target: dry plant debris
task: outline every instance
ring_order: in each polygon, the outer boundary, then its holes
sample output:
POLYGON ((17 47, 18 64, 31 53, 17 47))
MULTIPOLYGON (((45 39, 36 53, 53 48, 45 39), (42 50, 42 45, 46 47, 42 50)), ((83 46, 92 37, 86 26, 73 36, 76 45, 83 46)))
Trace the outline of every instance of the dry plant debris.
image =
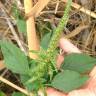
MULTIPOLYGON (((72 7, 70 14, 70 19, 67 26, 66 26, 65 30, 62 35, 62 37, 70 39, 74 44, 80 48, 83 52, 88 54, 94 57, 96 57, 96 24, 95 20, 96 16, 96 1, 94 0, 73 0, 72 7), (84 2, 85 1, 87 2, 84 2)), ((32 18, 27 22, 32 22, 32 25, 31 25, 27 27, 31 27, 27 29, 32 32, 38 32, 34 35, 36 36, 37 33, 38 35, 35 39, 36 43, 34 42, 36 45, 33 49, 36 48, 34 49, 39 50, 38 46, 38 42, 36 38, 38 37, 39 40, 47 33, 53 30, 51 29, 56 27, 59 21, 62 16, 64 7, 65 7, 65 2, 68 0, 33 0, 33 5, 29 6, 30 7, 30 11, 26 11, 25 16, 24 13, 24 5, 22 0, 17 0, 16 2, 18 10, 19 10, 23 17, 27 20, 30 18, 32 18), (33 31, 29 30, 33 27, 33 31), (36 30, 34 29, 35 27, 36 24, 36 30), (35 17, 35 22, 34 20, 35 17)), ((0 3, 0 39, 4 38, 10 41, 19 46, 21 50, 23 50, 27 55, 28 53, 28 46, 30 49, 31 47, 31 50, 34 45, 27 45, 27 41, 28 42, 26 38, 27 38, 22 32, 20 33, 16 24, 16 18, 14 18, 12 11, 13 6, 14 8, 14 4, 15 0, 1 0, 0 3), (4 11, 1 10, 3 9, 4 11), (13 27, 13 32, 12 30, 13 27), (3 4, 3 8, 2 6, 3 4), (11 25, 11 29, 10 27, 11 25)), ((0 69, 2 72, 2 70, 5 66, 3 65, 2 58, 2 54, 0 51, 0 60, 1 58, 0 65, 0 69)), ((32 42, 30 42, 34 39, 32 38, 33 34, 29 35, 30 41, 29 39, 30 44, 32 44, 32 42)), ((22 92, 25 92, 27 94, 25 90, 22 92)), ((31 57, 34 58, 34 56, 31 57)), ((6 74, 8 72, 7 70, 6 74)), ((7 75, 3 76, 6 77, 6 76, 7 75)), ((6 81, 5 78, 4 80, 6 81)), ((7 91, 6 93, 8 94, 7 91)), ((2 77, 1 79, 3 79, 2 77)))

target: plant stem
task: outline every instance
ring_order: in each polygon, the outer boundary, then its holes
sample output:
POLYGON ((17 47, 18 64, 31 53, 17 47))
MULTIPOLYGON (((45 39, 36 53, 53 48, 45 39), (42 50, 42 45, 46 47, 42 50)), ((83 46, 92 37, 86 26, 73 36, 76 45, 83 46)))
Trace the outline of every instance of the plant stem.
MULTIPOLYGON (((27 25, 27 31, 28 45, 29 51, 32 50, 39 50, 39 46, 38 41, 36 34, 35 23, 34 18, 35 17, 31 16, 27 19, 26 23, 27 25)), ((24 0, 25 12, 26 14, 30 12, 33 6, 33 4, 32 0, 24 0)), ((36 59, 37 57, 37 55, 31 52, 29 52, 29 57, 33 59, 36 59)))

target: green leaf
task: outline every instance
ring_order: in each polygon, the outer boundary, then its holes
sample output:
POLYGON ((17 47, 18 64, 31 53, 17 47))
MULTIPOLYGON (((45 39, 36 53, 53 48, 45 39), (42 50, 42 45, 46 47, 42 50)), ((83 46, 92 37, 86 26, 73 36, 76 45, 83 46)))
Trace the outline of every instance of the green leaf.
POLYGON ((17 6, 16 2, 14 2, 12 8, 12 15, 16 18, 18 18, 20 14, 19 10, 17 6))
POLYGON ((30 91, 35 91, 39 90, 40 86, 41 86, 38 80, 30 83, 25 83, 32 77, 25 75, 21 75, 20 78, 21 76, 21 81, 26 88, 30 91))
POLYGON ((41 41, 41 47, 46 50, 47 50, 49 44, 52 34, 51 32, 50 32, 46 34, 41 41))
POLYGON ((15 2, 12 7, 12 14, 16 20, 17 24, 17 29, 18 27, 19 32, 23 32, 26 36, 27 29, 26 26, 26 22, 24 18, 21 14, 20 10, 19 10, 17 5, 16 2, 15 2))
POLYGON ((0 92, 0 96, 6 96, 1 90, 0 92))
POLYGON ((13 44, 10 42, 8 42, 4 40, 3 39, 0 43, 1 45, 1 49, 3 54, 6 67, 12 71, 16 73, 23 74, 28 74, 29 70, 28 59, 27 61, 27 56, 25 56, 25 54, 18 48, 13 44))
POLYGON ((91 70, 96 64, 96 59, 89 56, 85 54, 71 53, 73 54, 70 54, 66 56, 65 55, 64 62, 61 66, 62 67, 60 68, 65 70, 66 69, 76 71, 81 73, 85 73, 91 71, 91 70))
POLYGON ((15 92, 11 95, 14 96, 27 96, 22 93, 18 92, 15 92))
POLYGON ((26 88, 30 91, 32 91, 33 87, 33 85, 31 84, 26 84, 26 83, 31 77, 27 75, 20 75, 20 77, 21 81, 26 88))
POLYGON ((81 76, 78 72, 67 70, 64 71, 56 75, 53 80, 51 84, 52 86, 53 87, 61 91, 66 92, 66 93, 71 91, 80 87, 88 80, 88 76, 81 76))
POLYGON ((26 29, 27 31, 26 25, 26 21, 23 19, 18 18, 17 21, 17 25, 19 32, 23 32, 26 36, 26 29))

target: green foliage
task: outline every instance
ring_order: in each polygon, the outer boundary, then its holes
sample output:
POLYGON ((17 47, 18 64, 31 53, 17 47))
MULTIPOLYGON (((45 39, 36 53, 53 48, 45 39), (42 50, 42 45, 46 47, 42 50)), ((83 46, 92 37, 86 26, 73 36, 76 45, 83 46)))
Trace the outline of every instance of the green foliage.
POLYGON ((26 26, 26 21, 22 18, 18 18, 17 21, 17 25, 19 32, 23 32, 26 36, 26 29, 27 31, 26 26))
POLYGON ((19 18, 18 17, 20 13, 18 8, 17 7, 16 3, 15 1, 12 7, 12 14, 15 18, 19 18))
POLYGON ((41 41, 41 45, 43 49, 47 50, 49 44, 52 34, 50 31, 49 33, 45 34, 41 41))
POLYGON ((96 59, 91 57, 87 55, 82 53, 83 54, 74 53, 70 54, 66 56, 65 55, 64 62, 61 67, 61 69, 66 70, 71 70, 76 71, 82 73, 86 73, 90 72, 90 71, 96 64, 96 59))
POLYGON ((78 72, 67 70, 63 70, 65 71, 61 72, 55 76, 53 80, 51 85, 53 85, 51 86, 61 91, 65 92, 69 92, 73 90, 82 86, 85 82, 86 81, 88 80, 88 76, 83 76, 78 73, 78 72))
POLYGON ((20 77, 21 81, 26 88, 27 90, 32 91, 38 91, 40 87, 40 84, 38 80, 35 81, 30 83, 26 83, 31 77, 27 75, 20 75, 20 77))
POLYGON ((27 28, 26 27, 26 21, 22 15, 21 14, 18 8, 17 9, 17 5, 14 3, 12 8, 12 12, 14 17, 16 20, 17 27, 19 32, 25 33, 23 34, 26 35, 27 28))
POLYGON ((14 96, 27 96, 22 93, 18 92, 15 92, 11 95, 14 96))
POLYGON ((0 96, 6 96, 1 90, 0 92, 0 96))
POLYGON ((20 75, 21 84, 22 82, 23 84, 27 90, 32 91, 33 87, 33 85, 31 84, 26 84, 26 83, 30 78, 30 76, 26 75, 20 75))
POLYGON ((3 39, 0 43, 2 52, 4 57, 4 61, 7 68, 16 73, 23 74, 28 74, 29 70, 29 67, 27 58, 22 51, 13 44, 10 42, 8 42, 4 40, 3 39))

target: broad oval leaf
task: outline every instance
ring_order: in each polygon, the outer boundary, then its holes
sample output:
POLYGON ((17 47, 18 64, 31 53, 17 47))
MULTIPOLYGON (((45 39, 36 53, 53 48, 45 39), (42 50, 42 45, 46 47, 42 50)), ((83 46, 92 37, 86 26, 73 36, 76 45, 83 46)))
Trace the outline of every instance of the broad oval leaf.
POLYGON ((61 70, 62 69, 66 70, 64 69, 68 70, 66 69, 76 71, 81 73, 85 73, 90 72, 92 68, 96 65, 96 59, 87 55, 82 53, 82 54, 77 53, 74 53, 70 54, 66 56, 65 55, 64 62, 61 66, 61 70))
POLYGON ((64 71, 56 75, 53 80, 51 84, 51 86, 57 89, 66 93, 71 91, 80 87, 88 80, 88 76, 84 75, 86 76, 81 76, 78 72, 67 70, 64 71))
POLYGON ((28 59, 27 61, 27 56, 25 56, 25 54, 18 48, 13 44, 10 42, 8 42, 4 40, 3 39, 0 43, 2 52, 4 57, 4 61, 7 68, 16 73, 23 74, 28 74, 29 70, 28 59))

